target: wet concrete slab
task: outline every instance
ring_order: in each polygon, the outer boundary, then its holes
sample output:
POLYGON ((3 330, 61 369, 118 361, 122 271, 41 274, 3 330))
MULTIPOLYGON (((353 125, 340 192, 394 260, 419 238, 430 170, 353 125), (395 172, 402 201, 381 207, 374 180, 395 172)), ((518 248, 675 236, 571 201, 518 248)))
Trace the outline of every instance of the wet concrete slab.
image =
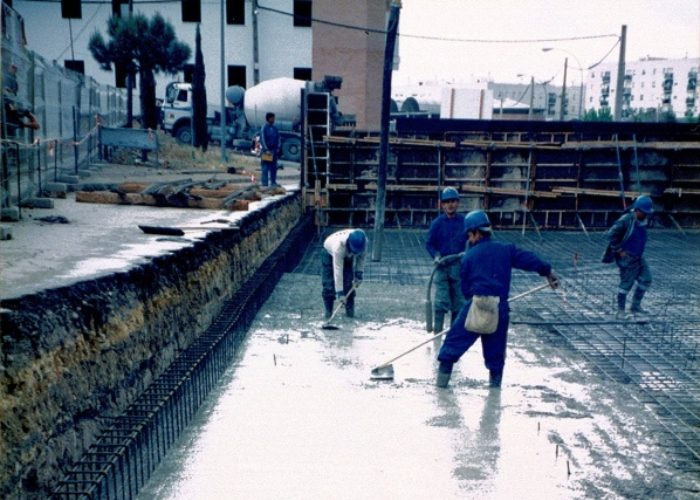
MULTIPOLYGON (((422 314, 423 285, 364 282, 357 299, 357 318, 338 320, 339 330, 322 330, 319 276, 295 272, 285 275, 252 324, 247 342, 215 392, 141 492, 139 498, 497 498, 546 498, 691 497, 700 480, 674 470, 668 450, 660 445, 652 414, 629 395, 627 387, 597 375, 578 353, 539 337, 535 329, 524 325, 512 326, 503 389, 490 390, 478 343, 458 362, 449 389, 435 388, 437 340, 394 362, 394 381, 373 381, 370 377, 371 368, 427 339, 422 314)), ((512 304, 514 316, 529 303, 512 304)), ((554 292, 546 291, 551 300, 559 300, 554 292)))

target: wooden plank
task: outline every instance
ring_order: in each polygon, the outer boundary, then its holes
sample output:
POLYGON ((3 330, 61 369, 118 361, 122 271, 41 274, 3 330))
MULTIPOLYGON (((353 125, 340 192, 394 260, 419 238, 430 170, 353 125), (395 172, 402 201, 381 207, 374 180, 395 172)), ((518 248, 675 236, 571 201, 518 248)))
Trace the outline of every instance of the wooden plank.
MULTIPOLYGON (((620 190, 606 190, 586 188, 562 187, 555 187, 551 190, 556 193, 577 195, 581 194, 586 195, 610 197, 620 197, 620 190)), ((625 198, 635 198, 645 193, 626 191, 624 194, 625 198)))
POLYGON ((525 196, 525 195, 533 197, 550 198, 556 198, 560 195, 556 193, 548 191, 527 190, 511 188, 503 188, 471 185, 467 184, 462 184, 460 188, 462 191, 471 192, 493 194, 501 194, 519 196, 525 196))
POLYGON ((700 195, 700 190, 698 189, 675 188, 668 188, 664 190, 664 194, 668 194, 673 195, 680 197, 684 195, 700 195))

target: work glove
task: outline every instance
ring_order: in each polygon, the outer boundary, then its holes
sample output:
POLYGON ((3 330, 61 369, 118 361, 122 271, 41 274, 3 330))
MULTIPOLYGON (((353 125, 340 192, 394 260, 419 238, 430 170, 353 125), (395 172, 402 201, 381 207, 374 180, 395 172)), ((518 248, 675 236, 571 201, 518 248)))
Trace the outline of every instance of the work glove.
POLYGON ((442 263, 441 255, 438 253, 436 253, 434 259, 434 265, 436 266, 440 266, 442 263))
POLYGON ((340 301, 341 303, 345 303, 345 296, 344 292, 340 291, 339 291, 337 292, 336 293, 336 300, 340 301))
POLYGON ((363 279, 363 272, 361 271, 356 271, 354 274, 355 282, 359 284, 363 279))
POLYGON ((547 276, 547 280, 549 284, 549 286, 553 289, 557 289, 559 286, 559 279, 552 273, 551 273, 547 276))

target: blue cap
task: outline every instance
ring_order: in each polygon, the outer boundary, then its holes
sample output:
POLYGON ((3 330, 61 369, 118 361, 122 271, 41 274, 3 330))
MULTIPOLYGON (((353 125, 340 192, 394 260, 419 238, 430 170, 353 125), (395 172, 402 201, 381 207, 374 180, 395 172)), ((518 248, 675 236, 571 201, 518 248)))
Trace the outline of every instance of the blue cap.
POLYGON ((355 254, 359 254, 363 253, 366 247, 367 238, 364 231, 360 229, 356 229, 351 232, 347 239, 347 246, 351 252, 355 254))

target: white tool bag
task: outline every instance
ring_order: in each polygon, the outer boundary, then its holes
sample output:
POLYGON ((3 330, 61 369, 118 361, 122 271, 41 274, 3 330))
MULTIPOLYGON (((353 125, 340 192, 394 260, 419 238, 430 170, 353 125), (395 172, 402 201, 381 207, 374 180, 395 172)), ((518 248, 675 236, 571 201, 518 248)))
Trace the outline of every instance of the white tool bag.
POLYGON ((466 319, 464 327, 469 331, 480 334, 492 334, 497 330, 499 321, 499 308, 500 298, 497 296, 482 296, 474 295, 466 319))

